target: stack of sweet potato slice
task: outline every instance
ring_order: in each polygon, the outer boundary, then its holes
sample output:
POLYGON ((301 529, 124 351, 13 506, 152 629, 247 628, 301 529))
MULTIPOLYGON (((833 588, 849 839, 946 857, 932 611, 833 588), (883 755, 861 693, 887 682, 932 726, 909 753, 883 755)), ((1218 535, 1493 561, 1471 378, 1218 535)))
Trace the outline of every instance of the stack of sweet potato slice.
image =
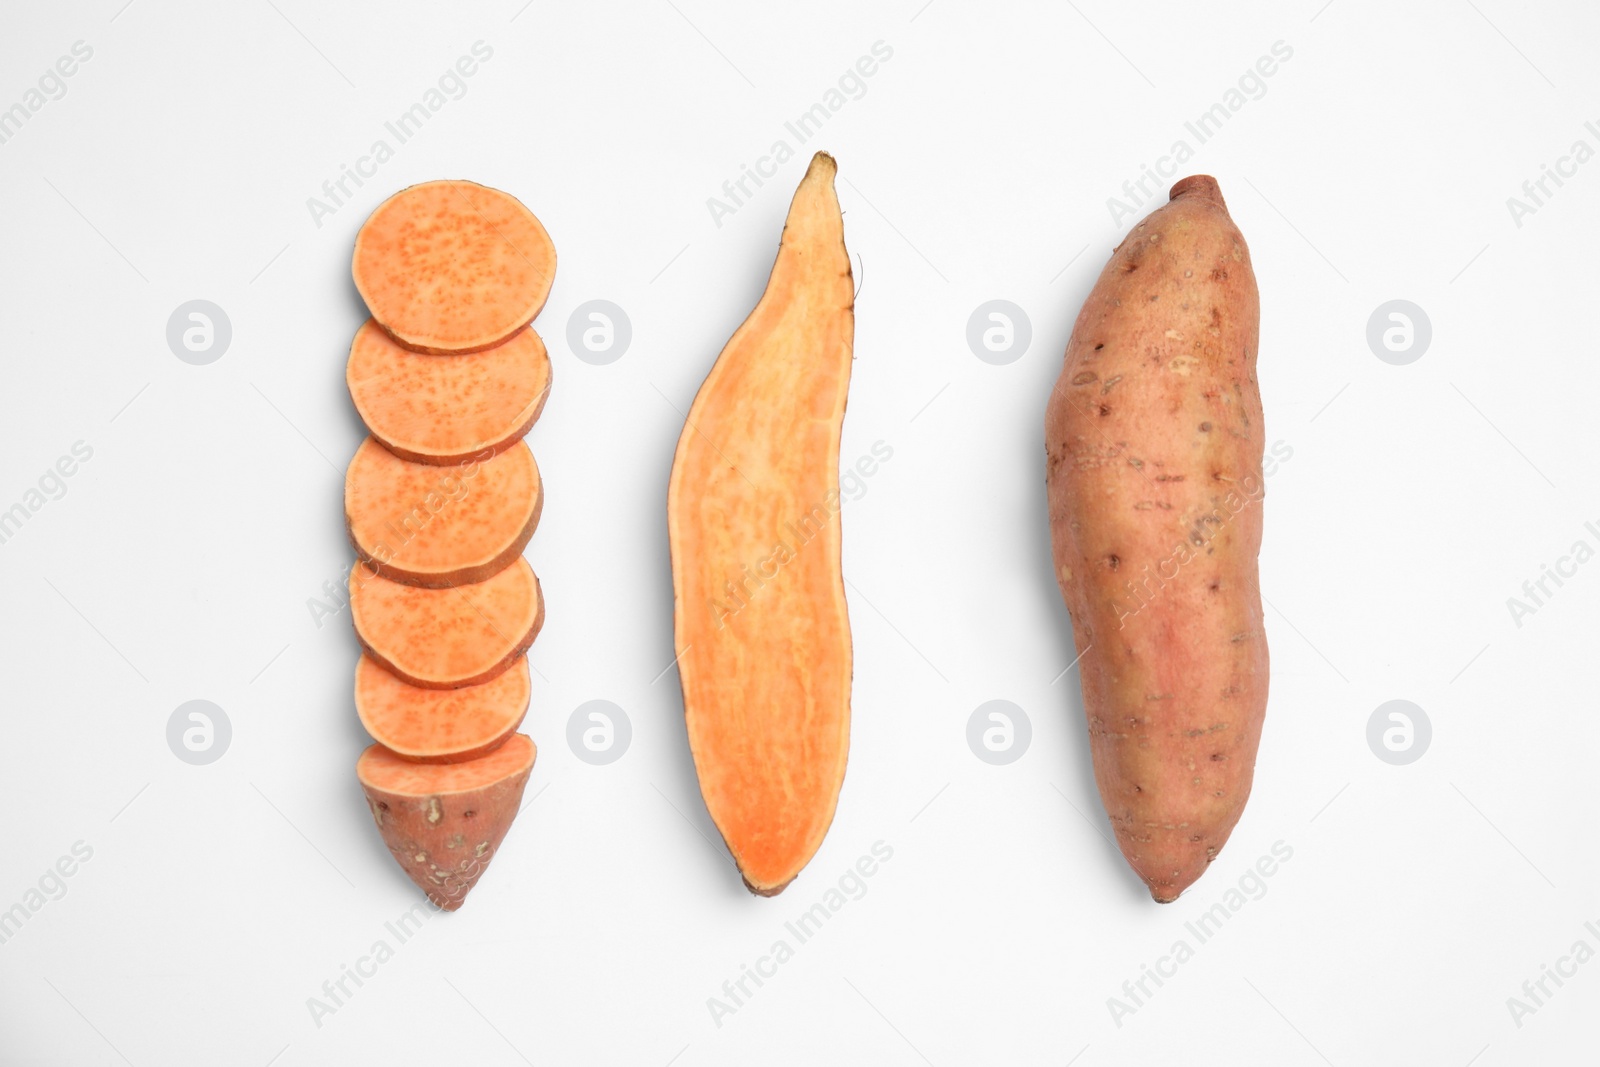
POLYGON ((378 206, 357 235, 353 279, 371 314, 352 342, 346 376, 352 399, 370 434, 346 470, 345 505, 348 533, 361 561, 351 576, 351 615, 364 654, 356 669, 355 704, 362 723, 376 741, 358 760, 357 773, 377 825, 401 867, 439 908, 458 909, 496 852, 518 809, 536 754, 530 738, 516 732, 530 704, 528 649, 544 621, 540 583, 521 554, 538 523, 544 498, 539 471, 523 439, 542 409, 552 374, 544 344, 529 325, 545 302, 554 275, 555 249, 539 220, 511 195, 466 181, 435 181, 405 189, 378 206))

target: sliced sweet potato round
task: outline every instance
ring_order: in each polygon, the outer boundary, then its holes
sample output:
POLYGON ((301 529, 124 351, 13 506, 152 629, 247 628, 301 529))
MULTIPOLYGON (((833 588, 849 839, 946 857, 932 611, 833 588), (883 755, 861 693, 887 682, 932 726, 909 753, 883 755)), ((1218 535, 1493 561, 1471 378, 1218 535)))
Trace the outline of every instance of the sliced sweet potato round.
POLYGON ((499 747, 520 725, 529 706, 531 689, 530 673, 525 656, 496 678, 479 685, 447 690, 421 688, 402 681, 364 654, 359 661, 355 678, 355 706, 362 724, 374 740, 399 757, 416 762, 449 763, 475 759, 499 747))
POLYGON ((537 752, 528 736, 516 733, 505 744, 479 759, 453 764, 420 764, 403 759, 379 745, 368 747, 357 760, 357 776, 381 834, 399 865, 436 905, 447 911, 459 908, 494 856, 517 813, 537 752))
POLYGON ((394 454, 416 463, 448 464, 504 450, 523 438, 542 412, 551 384, 551 364, 541 337, 531 328, 519 332, 503 344, 474 353, 444 356, 413 352, 399 345, 370 319, 358 331, 352 343, 346 371, 347 385, 356 410, 373 436, 394 454))
POLYGON ((402 583, 438 588, 484 581, 501 570, 521 554, 535 530, 543 505, 542 483, 531 452, 524 443, 481 461, 470 461, 453 468, 413 463, 396 456, 370 436, 358 449, 347 470, 345 492, 346 529, 359 556, 383 576, 402 583))
POLYGON ((369 573, 365 566, 354 567, 349 585, 352 618, 357 638, 368 655, 403 681, 428 689, 453 689, 487 682, 508 670, 530 646, 544 621, 544 605, 538 581, 527 561, 519 557, 506 568, 483 582, 437 590, 399 583, 369 573))
POLYGON ((522 203, 507 193, 464 180, 441 180, 410 186, 378 205, 357 234, 352 268, 355 285, 377 323, 407 349, 438 354, 479 351, 502 343, 533 320, 548 297, 556 265, 555 249, 542 224, 522 203))

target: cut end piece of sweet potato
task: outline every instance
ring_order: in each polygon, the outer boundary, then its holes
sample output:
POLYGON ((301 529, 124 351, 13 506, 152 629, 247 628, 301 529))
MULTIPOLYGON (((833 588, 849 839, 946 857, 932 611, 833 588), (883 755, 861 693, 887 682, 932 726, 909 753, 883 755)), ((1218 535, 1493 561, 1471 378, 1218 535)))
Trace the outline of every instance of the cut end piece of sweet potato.
POLYGON ((484 683, 507 671, 531 645, 544 621, 544 604, 538 580, 525 559, 518 557, 506 568, 484 582, 439 589, 402 584, 371 574, 363 564, 353 568, 349 585, 351 612, 356 635, 365 652, 399 679, 421 688, 452 689, 484 683))
POLYGON ((471 459, 453 468, 414 463, 398 457, 369 436, 358 449, 347 470, 345 492, 346 529, 359 556, 385 578, 404 583, 439 588, 485 581, 519 557, 535 530, 543 505, 542 481, 530 450, 523 443, 479 461, 471 459))
POLYGON ((515 818, 535 760, 536 748, 526 735, 516 734, 491 753, 467 762, 447 764, 419 764, 405 760, 377 744, 367 748, 357 761, 357 775, 378 828, 396 861, 437 907, 451 911, 458 909, 489 865, 515 818))
POLYGON ((689 739, 704 800, 751 891, 767 896, 780 892, 815 855, 833 819, 848 757, 852 651, 841 565, 838 452, 852 359, 854 293, 831 157, 818 152, 792 201, 774 267, 763 297, 720 354, 694 401, 676 451, 669 487, 668 522, 674 580, 674 624, 689 739))
POLYGON ((370 318, 356 333, 347 362, 346 381, 355 408, 372 435, 394 454, 412 462, 446 465, 502 451, 523 438, 541 414, 551 385, 551 364, 541 337, 531 328, 522 330, 500 345, 477 352, 452 355, 431 355, 402 348, 370 318))
POLYGON ((512 195, 465 180, 439 180, 404 188, 377 207, 358 232, 352 266, 355 285, 376 322, 402 345, 416 351, 442 354, 479 351, 502 343, 533 320, 548 297, 556 265, 555 249, 541 222, 512 195))
POLYGON ((503 744, 521 724, 529 706, 531 689, 530 671, 525 656, 493 680, 477 685, 447 690, 416 687, 390 673, 369 656, 361 656, 355 675, 355 704, 359 719, 372 738, 398 757, 414 762, 443 763, 461 762, 481 757, 503 744))

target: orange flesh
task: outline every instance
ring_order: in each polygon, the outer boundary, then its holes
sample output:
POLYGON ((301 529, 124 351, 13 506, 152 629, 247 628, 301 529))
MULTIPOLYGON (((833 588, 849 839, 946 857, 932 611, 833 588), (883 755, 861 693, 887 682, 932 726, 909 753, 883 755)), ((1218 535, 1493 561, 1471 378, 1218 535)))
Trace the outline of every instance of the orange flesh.
POLYGON ((518 557, 512 564, 484 582, 436 590, 397 583, 369 573, 363 565, 353 568, 349 584, 352 618, 360 645, 382 666, 409 684, 434 689, 450 689, 487 682, 507 670, 531 644, 543 621, 543 603, 538 582, 526 560, 518 557))
POLYGON ((347 470, 345 494, 346 519, 350 537, 359 555, 392 580, 435 588, 482 581, 503 569, 521 553, 530 539, 542 509, 542 483, 530 450, 522 443, 480 462, 469 460, 453 468, 413 463, 394 455, 370 437, 358 449, 347 470))
POLYGON ((818 153, 794 197, 768 287, 756 308, 724 348, 694 401, 677 448, 669 487, 668 516, 675 590, 675 639, 690 742, 704 800, 751 890, 769 895, 782 889, 815 854, 833 818, 848 755, 851 645, 840 561, 838 466, 840 437, 852 357, 853 289, 831 157, 818 153))
POLYGON ((556 261, 554 246, 540 221, 511 195, 466 180, 431 181, 401 190, 375 209, 357 235, 352 267, 355 284, 375 320, 405 348, 432 353, 472 352, 498 345, 529 323, 542 308, 552 283, 556 261))
POLYGON ((353 403, 371 434, 393 453, 417 463, 448 464, 508 447, 525 436, 543 408, 551 383, 551 365, 541 338, 529 327, 502 344, 479 352, 440 356, 408 351, 370 320, 359 329, 351 345, 346 377, 353 403))
POLYGON ((485 756, 465 762, 442 764, 426 764, 405 760, 377 745, 367 748, 358 760, 357 777, 365 785, 386 793, 413 796, 429 796, 465 793, 480 789, 532 768, 536 749, 527 735, 515 734, 502 745, 485 756))
POLYGON ((355 703, 361 722, 371 736, 392 753, 405 759, 423 762, 457 762, 482 756, 500 745, 520 725, 529 706, 531 686, 529 669, 525 657, 499 676, 483 684, 451 690, 425 689, 401 681, 367 656, 361 656, 356 672, 355 703))

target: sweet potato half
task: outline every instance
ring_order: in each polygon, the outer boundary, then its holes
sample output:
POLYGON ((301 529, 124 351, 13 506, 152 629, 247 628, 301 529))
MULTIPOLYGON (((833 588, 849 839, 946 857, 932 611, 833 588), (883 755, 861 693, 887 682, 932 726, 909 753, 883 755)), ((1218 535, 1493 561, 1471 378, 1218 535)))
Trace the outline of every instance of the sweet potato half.
POLYGON ((515 818, 535 760, 536 748, 526 735, 516 734, 498 748, 479 759, 453 764, 420 764, 404 760, 377 744, 367 748, 357 760, 357 776, 375 821, 389 849, 404 871, 441 910, 457 910, 484 873, 515 818))
POLYGON ((440 180, 407 187, 376 207, 357 234, 352 267, 354 281, 374 320, 402 346, 415 351, 442 354, 479 351, 500 344, 533 321, 548 296, 557 263, 554 246, 540 221, 515 196, 465 180, 440 180))
POLYGON ((502 451, 523 438, 542 412, 551 385, 551 364, 541 338, 530 326, 499 345, 476 352, 442 356, 410 351, 399 345, 370 319, 356 332, 347 361, 346 381, 355 408, 372 436, 399 457, 418 463, 448 465, 502 451))
POLYGON ((519 657, 508 670, 486 683, 455 689, 428 689, 410 685, 387 671, 368 655, 360 657, 355 678, 355 706, 361 723, 374 740, 399 758, 417 762, 444 763, 461 762, 482 756, 498 747, 519 728, 530 704, 531 681, 526 657, 519 657))
POLYGON ((531 645, 544 620, 544 603, 537 578, 524 558, 518 557, 506 568, 483 582, 439 589, 402 584, 368 574, 365 565, 354 566, 349 586, 352 619, 357 637, 365 652, 399 679, 421 688, 452 689, 487 682, 509 669, 531 645))
POLYGON ((767 288, 754 310, 727 343, 696 396, 677 446, 670 479, 668 519, 674 586, 675 639, 690 743, 705 803, 751 891, 767 896, 781 891, 815 854, 833 818, 848 755, 852 653, 840 554, 838 451, 852 361, 853 287, 831 157, 818 152, 794 196, 767 288))
POLYGON ((358 449, 347 469, 345 491, 346 528, 358 555, 382 576, 402 583, 438 588, 481 582, 503 570, 523 552, 537 525, 543 506, 542 482, 531 452, 523 443, 490 457, 451 468, 411 462, 396 456, 370 436, 358 449))
POLYGON ((1248 251, 1213 178, 1195 175, 1172 186, 1170 202, 1139 223, 1115 251, 1076 320, 1046 417, 1048 499, 1056 575, 1072 621, 1097 784, 1123 855, 1159 903, 1175 900, 1215 859, 1241 815, 1250 792, 1267 699, 1268 665, 1257 564, 1262 535, 1264 429, 1256 369, 1260 301, 1248 251))

